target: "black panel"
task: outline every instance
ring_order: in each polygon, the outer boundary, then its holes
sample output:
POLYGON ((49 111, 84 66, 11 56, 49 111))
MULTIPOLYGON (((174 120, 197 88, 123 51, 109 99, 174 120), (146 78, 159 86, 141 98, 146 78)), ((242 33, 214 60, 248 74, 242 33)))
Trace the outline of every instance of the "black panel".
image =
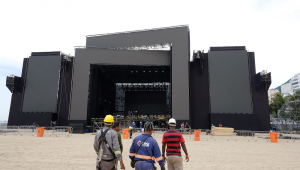
POLYGON ((13 93, 15 91, 19 93, 21 92, 21 87, 22 79, 21 77, 13 76, 7 76, 6 81, 6 85, 9 90, 13 93))
POLYGON ((24 58, 23 63, 22 71, 22 75, 21 77, 22 79, 20 87, 20 93, 16 92, 13 93, 11 98, 11 102, 9 114, 8 122, 7 126, 16 125, 19 118, 17 114, 21 112, 23 96, 23 90, 25 82, 24 82, 26 78, 26 74, 27 68, 28 58, 24 58))
POLYGON ((30 56, 28 65, 25 90, 22 111, 25 112, 48 112, 57 113, 57 103, 59 80, 59 73, 61 66, 61 58, 60 54, 55 56, 30 56))
POLYGON ((236 50, 246 50, 246 47, 244 46, 230 46, 226 47, 210 47, 210 51, 221 51, 236 50))
POLYGON ((266 90, 264 86, 260 86, 260 88, 258 89, 256 89, 256 76, 255 61, 255 57, 253 52, 249 52, 250 69, 251 77, 252 99, 253 97, 253 112, 258 115, 258 119, 259 129, 261 131, 269 131, 271 128, 270 121, 269 108, 268 97, 268 93, 266 90))
POLYGON ((113 82, 118 83, 144 83, 163 82, 170 82, 170 67, 168 66, 144 66, 124 65, 99 65, 100 70, 106 75, 111 78, 113 82))
POLYGON ((260 72, 256 74, 256 90, 257 90, 261 87, 259 86, 264 86, 266 90, 269 90, 269 88, 271 84, 271 75, 270 71, 269 73, 264 73, 260 72))
POLYGON ((248 58, 247 51, 243 50, 235 50, 233 51, 211 51, 208 53, 209 73, 209 78, 210 106, 211 112, 216 113, 233 113, 237 112, 242 113, 253 113, 252 104, 250 83, 249 76, 249 63, 248 58))
POLYGON ((85 133, 86 129, 86 125, 85 124, 77 123, 70 123, 70 125, 73 129, 72 133, 81 133, 79 134, 85 133))
POLYGON ((62 53, 59 51, 54 51, 52 52, 33 52, 32 51, 31 56, 46 56, 55 55, 59 55, 62 53))
POLYGON ((166 91, 126 91, 125 94, 125 113, 126 113, 130 110, 134 111, 138 111, 139 116, 140 115, 165 115, 167 114, 166 95, 166 91))
POLYGON ((68 126, 68 120, 69 112, 71 87, 72 83, 72 78, 73 64, 74 58, 72 57, 70 57, 71 62, 68 62, 66 69, 62 68, 61 67, 60 76, 60 80, 58 97, 58 101, 57 105, 58 111, 58 118, 57 122, 59 126, 68 126))
POLYGON ((256 114, 211 114, 211 123, 217 127, 218 127, 219 124, 222 124, 222 127, 230 127, 235 129, 236 130, 246 130, 257 131, 259 130, 258 121, 258 115, 256 114))
POLYGON ((209 92, 208 71, 208 54, 204 52, 203 57, 203 64, 204 65, 200 64, 200 59, 195 59, 194 61, 190 63, 190 93, 191 100, 190 98, 191 104, 191 125, 193 129, 206 129, 210 128, 209 104, 209 92), (203 70, 202 68, 203 65, 203 70))
POLYGON ((35 121, 40 126, 50 126, 50 122, 55 120, 57 116, 57 114, 55 113, 14 113, 14 120, 13 124, 9 124, 12 125, 18 125, 16 126, 24 125, 28 125, 26 126, 32 125, 35 121))

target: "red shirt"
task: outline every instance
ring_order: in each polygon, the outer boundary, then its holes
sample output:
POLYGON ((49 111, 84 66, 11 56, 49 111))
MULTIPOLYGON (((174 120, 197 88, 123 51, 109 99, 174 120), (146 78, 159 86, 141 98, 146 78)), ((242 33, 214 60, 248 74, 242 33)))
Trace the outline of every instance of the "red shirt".
POLYGON ((167 145, 167 151, 166 149, 167 154, 165 155, 169 156, 173 156, 175 155, 177 156, 181 156, 181 148, 180 143, 184 143, 185 142, 183 137, 181 133, 175 130, 170 130, 166 132, 165 132, 162 139, 162 143, 166 143, 167 145))

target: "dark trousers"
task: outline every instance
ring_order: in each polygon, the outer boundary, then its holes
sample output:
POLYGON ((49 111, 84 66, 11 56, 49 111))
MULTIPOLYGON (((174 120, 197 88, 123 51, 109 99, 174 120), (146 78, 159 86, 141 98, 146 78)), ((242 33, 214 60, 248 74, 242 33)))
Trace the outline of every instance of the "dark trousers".
POLYGON ((136 163, 135 166, 135 170, 154 170, 154 165, 152 163, 144 161, 140 161, 136 163))

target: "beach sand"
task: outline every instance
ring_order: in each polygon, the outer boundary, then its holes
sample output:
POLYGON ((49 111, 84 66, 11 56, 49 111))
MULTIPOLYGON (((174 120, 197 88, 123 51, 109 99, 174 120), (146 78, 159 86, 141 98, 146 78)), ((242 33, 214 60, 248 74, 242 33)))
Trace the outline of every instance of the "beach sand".
MULTIPOLYGON (((185 135, 186 144, 190 158, 190 162, 184 162, 184 169, 191 169, 220 170, 235 169, 239 170, 244 169, 248 170, 275 169, 300 169, 300 141, 294 142, 279 141, 279 143, 271 143, 266 140, 248 142, 247 140, 231 141, 224 140, 196 141, 185 135)), ((78 170, 94 170, 96 155, 93 146, 95 135, 90 134, 74 134, 70 137, 44 137, 40 138, 29 136, 0 136, 0 169, 11 170, 21 169, 24 170, 78 170)), ((133 139, 123 139, 124 148, 123 157, 126 169, 133 169, 130 167, 129 150, 133 139)), ((154 137, 158 142, 161 148, 161 134, 154 135, 154 137)), ((183 150, 181 155, 185 156, 183 150)), ((135 133, 135 136, 141 133, 135 133)))

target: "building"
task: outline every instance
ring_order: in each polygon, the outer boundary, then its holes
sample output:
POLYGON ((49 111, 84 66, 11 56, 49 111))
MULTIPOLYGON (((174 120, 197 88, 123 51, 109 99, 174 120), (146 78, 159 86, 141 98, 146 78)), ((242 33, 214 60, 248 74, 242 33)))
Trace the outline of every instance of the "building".
POLYGON ((294 93, 298 90, 300 90, 300 73, 298 73, 294 75, 295 76, 291 78, 291 88, 293 93, 294 93))
POLYGON ((7 86, 12 93, 11 106, 7 125, 28 125, 36 122, 43 126, 49 126, 50 121, 57 121, 59 126, 66 126, 74 124, 90 125, 93 118, 102 118, 109 114, 115 114, 127 116, 128 111, 133 110, 138 115, 154 115, 154 117, 175 118, 179 127, 181 122, 187 122, 195 129, 209 129, 212 124, 221 124, 225 127, 232 127, 238 130, 270 130, 270 119, 268 111, 268 92, 271 82, 271 73, 263 72, 256 73, 254 52, 247 51, 245 46, 219 47, 211 47, 207 53, 196 51, 192 54, 194 60, 190 61, 190 33, 188 25, 172 27, 88 36, 86 38, 86 47, 75 47, 75 56, 69 56, 59 51, 49 52, 32 52, 30 58, 24 58, 22 76, 7 77, 7 86))
POLYGON ((277 90, 285 96, 290 94, 294 94, 297 90, 300 90, 300 73, 295 74, 292 78, 291 78, 287 81, 281 85, 271 90, 277 90))

